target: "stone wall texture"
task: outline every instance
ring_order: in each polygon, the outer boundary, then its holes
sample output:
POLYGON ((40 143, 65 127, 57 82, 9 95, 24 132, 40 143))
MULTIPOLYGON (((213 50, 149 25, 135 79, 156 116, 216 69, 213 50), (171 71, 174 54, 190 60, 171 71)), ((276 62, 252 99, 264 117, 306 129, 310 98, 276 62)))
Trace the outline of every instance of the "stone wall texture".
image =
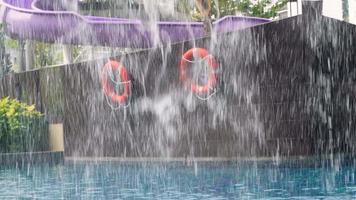
POLYGON ((11 96, 32 104, 47 115, 49 121, 55 123, 60 122, 64 123, 65 149, 65 156, 160 157, 164 156, 179 157, 213 157, 268 156, 278 155, 285 156, 320 154, 334 152, 355 153, 356 103, 356 26, 321 16, 314 5, 303 9, 302 15, 214 37, 165 46, 122 55, 112 59, 120 60, 130 72, 132 79, 133 96, 129 107, 125 109, 112 110, 108 105, 102 90, 100 78, 101 68, 108 60, 98 60, 10 75, 1 80, 0 89, 0 97, 11 96), (179 64, 183 53, 194 46, 208 49, 219 62, 219 82, 217 92, 207 101, 201 101, 185 89, 179 78, 179 64))

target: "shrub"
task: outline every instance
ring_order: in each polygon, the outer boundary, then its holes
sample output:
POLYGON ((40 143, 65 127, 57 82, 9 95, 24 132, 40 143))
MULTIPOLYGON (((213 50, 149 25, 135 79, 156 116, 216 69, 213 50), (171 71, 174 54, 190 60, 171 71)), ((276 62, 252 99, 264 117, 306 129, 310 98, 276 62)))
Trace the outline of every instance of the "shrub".
POLYGON ((0 152, 3 153, 26 152, 43 151, 48 150, 48 125, 43 116, 40 112, 36 111, 34 105, 30 106, 13 99, 7 97, 0 100, 0 152))

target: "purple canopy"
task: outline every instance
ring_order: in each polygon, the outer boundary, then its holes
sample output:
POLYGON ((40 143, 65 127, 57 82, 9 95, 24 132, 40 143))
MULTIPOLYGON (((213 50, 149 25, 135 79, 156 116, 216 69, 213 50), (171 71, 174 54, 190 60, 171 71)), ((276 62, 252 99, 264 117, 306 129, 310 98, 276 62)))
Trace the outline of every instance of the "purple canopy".
MULTIPOLYGON (((22 39, 36 40, 48 42, 59 42, 69 44, 83 44, 122 47, 141 48, 153 47, 155 43, 173 43, 204 37, 203 24, 199 22, 157 22, 153 25, 139 20, 86 16, 82 16, 77 13, 69 11, 55 11, 49 7, 45 0, 1 0, 1 7, 0 16, 5 26, 5 31, 10 37, 22 39)), ((218 33, 229 32, 268 22, 271 20, 261 18, 247 17, 227 16, 213 23, 213 30, 218 33)))

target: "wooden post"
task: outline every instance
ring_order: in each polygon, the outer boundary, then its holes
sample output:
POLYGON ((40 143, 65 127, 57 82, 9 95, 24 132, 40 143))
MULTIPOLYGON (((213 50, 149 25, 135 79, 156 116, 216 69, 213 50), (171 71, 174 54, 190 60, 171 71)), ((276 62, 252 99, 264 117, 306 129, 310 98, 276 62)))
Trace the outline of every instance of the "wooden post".
POLYGON ((50 124, 49 127, 49 141, 50 151, 64 151, 64 137, 63 128, 63 124, 50 124))

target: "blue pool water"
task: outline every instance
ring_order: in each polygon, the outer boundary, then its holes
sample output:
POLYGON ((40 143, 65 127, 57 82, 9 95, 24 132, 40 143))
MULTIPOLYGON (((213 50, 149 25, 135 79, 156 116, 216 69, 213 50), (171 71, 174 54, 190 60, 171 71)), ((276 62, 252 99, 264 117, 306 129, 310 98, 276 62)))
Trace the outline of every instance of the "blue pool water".
POLYGON ((133 162, 129 163, 121 162, 66 162, 60 165, 50 166, 39 165, 19 168, 13 167, 0 167, 0 199, 168 199, 293 199, 356 199, 356 165, 335 163, 298 165, 292 163, 279 165, 273 162, 251 162, 199 162, 186 164, 182 162, 133 162))

